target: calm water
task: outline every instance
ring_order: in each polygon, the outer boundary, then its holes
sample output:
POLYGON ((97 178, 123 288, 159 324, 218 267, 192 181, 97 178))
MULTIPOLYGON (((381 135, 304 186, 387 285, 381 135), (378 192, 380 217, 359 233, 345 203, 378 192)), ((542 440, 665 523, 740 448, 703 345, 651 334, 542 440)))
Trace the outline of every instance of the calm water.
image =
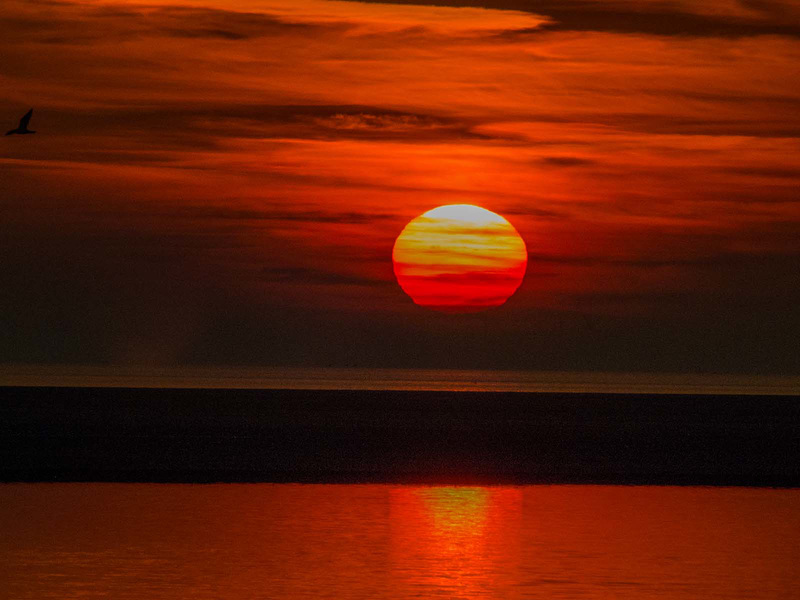
POLYGON ((475 488, 374 485, 284 485, 0 484, 0 583, 9 599, 86 598, 144 599, 359 598, 794 598, 800 581, 800 490, 587 486, 539 486, 475 488))

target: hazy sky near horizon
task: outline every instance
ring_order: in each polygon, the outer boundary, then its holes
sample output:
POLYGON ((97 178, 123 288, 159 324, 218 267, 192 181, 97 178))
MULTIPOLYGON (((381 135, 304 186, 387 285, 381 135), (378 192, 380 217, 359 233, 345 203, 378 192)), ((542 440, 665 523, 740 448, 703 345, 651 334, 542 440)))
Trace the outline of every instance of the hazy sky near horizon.
POLYGON ((31 106, 36 135, 0 137, 0 363, 409 367, 800 374, 800 3, 763 0, 658 1, 654 0, 480 0, 384 3, 316 0, 170 0, 166 2, 5 0, 0 7, 0 123, 10 130, 31 106), (518 292, 503 306, 475 314, 442 314, 415 306, 397 285, 392 271, 391 246, 407 221, 437 205, 473 203, 503 215, 517 228, 528 248, 528 272, 518 292))

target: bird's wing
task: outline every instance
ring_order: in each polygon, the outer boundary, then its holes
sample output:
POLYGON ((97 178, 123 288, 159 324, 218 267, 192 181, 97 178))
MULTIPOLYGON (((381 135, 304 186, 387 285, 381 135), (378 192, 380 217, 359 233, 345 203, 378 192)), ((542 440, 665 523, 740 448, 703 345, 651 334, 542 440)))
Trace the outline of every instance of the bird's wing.
POLYGON ((32 115, 33 109, 31 109, 21 118, 20 122, 19 129, 23 130, 27 129, 28 124, 32 115))

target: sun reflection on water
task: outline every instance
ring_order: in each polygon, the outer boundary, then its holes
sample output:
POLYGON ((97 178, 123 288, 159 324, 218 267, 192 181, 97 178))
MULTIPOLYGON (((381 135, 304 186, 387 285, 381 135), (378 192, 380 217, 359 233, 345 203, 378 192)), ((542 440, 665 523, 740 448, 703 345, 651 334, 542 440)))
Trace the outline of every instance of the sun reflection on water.
POLYGON ((486 524, 488 497, 487 490, 479 488, 444 487, 423 488, 416 492, 423 502, 432 525, 431 534, 436 537, 447 547, 448 553, 472 551, 483 535, 486 524))
POLYGON ((392 511, 393 521, 392 544, 394 568, 411 591, 415 589, 439 590, 444 595, 457 598, 485 597, 505 588, 509 574, 515 571, 516 565, 509 563, 508 557, 516 554, 508 551, 518 544, 519 511, 521 506, 521 492, 515 488, 465 487, 419 487, 415 488, 396 488, 392 494, 392 511))

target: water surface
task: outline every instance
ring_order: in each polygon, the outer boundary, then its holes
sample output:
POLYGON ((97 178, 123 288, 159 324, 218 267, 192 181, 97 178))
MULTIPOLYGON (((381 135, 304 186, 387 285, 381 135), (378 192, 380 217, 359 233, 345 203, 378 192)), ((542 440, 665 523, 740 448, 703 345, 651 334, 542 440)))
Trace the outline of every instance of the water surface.
POLYGON ((300 485, 294 484, 210 485, 100 484, 0 484, 0 576, 11 599, 115 598, 119 599, 370 598, 789 598, 800 583, 800 490, 741 488, 595 486, 426 487, 391 485, 300 485))

